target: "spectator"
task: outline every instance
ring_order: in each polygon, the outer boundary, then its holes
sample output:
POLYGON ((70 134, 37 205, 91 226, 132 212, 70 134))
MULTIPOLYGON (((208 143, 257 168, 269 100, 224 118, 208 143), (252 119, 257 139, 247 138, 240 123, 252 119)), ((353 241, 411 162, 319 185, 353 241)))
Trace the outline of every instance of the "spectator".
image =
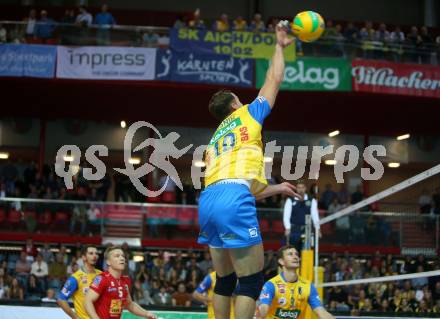
POLYGON ((108 6, 104 3, 101 8, 101 12, 96 15, 95 18, 95 23, 98 27, 97 34, 97 44, 100 45, 109 45, 110 43, 110 30, 116 23, 114 18, 112 14, 108 12, 108 6))
POLYGON ((418 201, 420 209, 420 213, 423 214, 430 214, 431 208, 431 198, 427 189, 423 189, 418 201))
POLYGON ((351 235, 353 239, 353 243, 354 242, 358 244, 363 243, 365 239, 365 232, 364 230, 365 226, 365 222, 364 217, 359 213, 361 212, 357 211, 351 216, 350 217, 351 235))
POLYGON ((56 257, 56 261, 51 263, 49 266, 48 279, 48 284, 49 288, 53 288, 57 290, 61 289, 61 283, 65 281, 67 274, 67 267, 63 260, 63 255, 61 254, 57 254, 56 257))
POLYGON ((37 249, 33 242, 34 241, 30 238, 29 237, 26 241, 26 244, 24 248, 23 247, 23 251, 25 251, 27 255, 27 259, 31 264, 34 260, 34 259, 37 255, 37 249))
POLYGON ((69 230, 71 234, 75 233, 76 224, 78 223, 80 226, 80 233, 83 237, 86 233, 87 225, 87 211, 85 206, 81 204, 77 204, 76 206, 75 204, 71 217, 70 222, 70 226, 69 230))
POLYGON ((325 189, 325 190, 321 196, 321 205, 323 209, 327 210, 329 206, 332 202, 335 197, 336 197, 336 193, 332 190, 332 185, 330 184, 326 184, 325 189))
POLYGON ((73 38, 75 34, 74 24, 76 20, 75 18, 74 11, 73 9, 66 9, 64 15, 60 21, 60 29, 59 27, 61 37, 60 40, 61 44, 67 45, 75 43, 74 42, 74 38, 73 38))
POLYGON ((201 29, 205 29, 205 25, 204 21, 200 18, 201 14, 201 13, 200 9, 196 9, 193 16, 193 19, 189 21, 188 26, 190 28, 201 29))
MULTIPOLYGON (((37 13, 35 9, 31 9, 29 13, 29 16, 24 19, 24 22, 26 22, 25 33, 26 39, 34 38, 37 20, 37 13)), ((28 181, 27 181, 25 178, 25 182, 30 182, 28 181)))
POLYGON ((51 263, 54 259, 54 256, 51 250, 50 251, 50 247, 49 243, 46 242, 40 252, 41 256, 42 254, 43 259, 47 264, 51 263))
POLYGON ((214 31, 223 32, 230 31, 230 26, 228 18, 228 15, 223 13, 220 17, 219 19, 214 22, 213 29, 214 31))
POLYGON ((440 187, 437 187, 435 190, 435 191, 432 196, 433 212, 434 214, 439 215, 440 215, 440 187))
POLYGON ((392 54, 393 60, 395 62, 401 62, 402 58, 403 51, 402 46, 405 41, 405 36, 403 32, 401 30, 398 26, 391 32, 390 37, 390 43, 389 43, 392 54))
POLYGON ((2 276, 0 276, 0 300, 6 299, 8 298, 9 288, 6 284, 5 282, 5 278, 2 274, 2 276))
POLYGON ((356 190, 351 196, 351 203, 352 205, 357 203, 363 200, 364 198, 364 196, 362 190, 362 185, 358 185, 356 188, 356 190))
MULTIPOLYGON (((7 30, 2 26, 4 25, 0 24, 0 43, 6 43, 7 41, 7 30)), ((2 195, 0 195, 0 197, 5 197, 4 189, 2 195)))
POLYGON ((147 30, 143 35, 143 46, 146 47, 157 47, 158 45, 159 39, 159 35, 151 29, 147 30))
POLYGON ((174 26, 172 27, 177 29, 186 27, 185 18, 183 16, 179 15, 180 16, 177 16, 175 21, 173 25, 174 26))
POLYGON ((349 22, 343 33, 344 38, 353 43, 354 42, 356 42, 358 38, 358 33, 359 31, 352 22, 349 22))
POLYGON ((32 262, 30 274, 34 276, 37 281, 38 286, 41 287, 41 290, 44 291, 46 290, 46 284, 48 273, 48 265, 44 260, 42 255, 38 254, 35 262, 32 262))
POLYGON ((350 200, 350 195, 344 183, 340 187, 339 191, 337 192, 337 196, 336 196, 338 200, 339 204, 344 205, 348 204, 350 200))
POLYGON ((326 26, 322 36, 324 38, 335 38, 337 34, 336 28, 334 27, 333 20, 330 20, 330 19, 326 21, 326 26))
POLYGON ((31 265, 27 258, 27 255, 25 251, 20 252, 20 258, 18 259, 16 263, 15 268, 16 277, 19 282, 21 287, 26 287, 31 269, 31 265))
POLYGON ((41 39, 44 43, 49 40, 53 38, 53 33, 55 29, 56 25, 54 20, 50 18, 48 18, 48 15, 46 10, 42 10, 40 14, 40 19, 37 24, 35 30, 35 35, 36 37, 41 39))
POLYGON ((331 288, 329 295, 329 301, 330 303, 335 302, 336 304, 336 310, 339 311, 348 311, 349 309, 348 305, 346 304, 347 298, 347 293, 343 290, 342 290, 340 286, 335 286, 337 287, 331 288))
POLYGON ((92 24, 93 20, 93 18, 91 14, 87 11, 86 7, 82 6, 80 6, 79 9, 79 13, 76 18, 75 23, 80 26, 84 27, 88 27, 92 24))
POLYGON ((233 31, 246 31, 248 27, 247 24, 246 20, 244 20, 242 16, 237 16, 237 17, 233 22, 233 31))
POLYGON ((24 299, 24 290, 22 285, 20 284, 18 279, 17 278, 13 278, 11 284, 11 286, 8 291, 8 299, 11 299, 23 301, 24 299))
POLYGON ((26 297, 27 300, 40 300, 41 298, 42 292, 44 291, 38 283, 37 277, 35 275, 31 274, 29 277, 29 281, 27 286, 26 297))
POLYGON ((344 206, 340 204, 338 197, 334 197, 332 202, 331 203, 328 207, 327 212, 329 214, 333 214, 337 212, 343 208, 344 206))
POLYGON ((258 32, 265 32, 266 30, 265 24, 263 20, 262 19, 262 15, 259 13, 255 13, 254 17, 249 26, 249 31, 258 32))
POLYGON ((407 35, 406 40, 407 40, 410 52, 409 53, 410 61, 415 63, 419 63, 419 59, 418 50, 422 42, 422 40, 418 32, 418 28, 414 26, 412 27, 411 28, 410 33, 407 35))
POLYGON ((42 298, 41 301, 43 302, 54 303, 56 302, 55 291, 54 289, 48 289, 46 293, 46 297, 42 298))
POLYGON ((420 35, 421 41, 420 45, 421 55, 421 62, 425 64, 429 64, 431 61, 431 51, 434 47, 434 41, 433 37, 429 34, 428 28, 426 26, 422 26, 420 30, 420 35))
POLYGON ((172 295, 172 302, 173 306, 190 307, 191 303, 191 295, 186 292, 186 288, 185 284, 182 282, 178 284, 178 288, 176 292, 172 295))
POLYGON ((392 43, 399 44, 403 44, 405 40, 405 36, 403 32, 401 30, 399 26, 396 26, 394 30, 394 31, 391 32, 390 37, 390 42, 392 43))
POLYGON ((360 40, 365 41, 373 41, 374 39, 375 31, 373 28, 372 22, 370 21, 366 21, 364 27, 362 28, 361 29, 359 33, 360 40))
POLYGON ((204 274, 207 274, 210 268, 211 269, 213 267, 211 257, 209 252, 205 251, 203 254, 203 259, 202 261, 198 263, 198 266, 204 274))
MULTIPOLYGON (((428 285, 428 281, 427 277, 419 277, 411 280, 411 286, 417 289, 421 289, 423 286, 428 285)), ((420 265, 417 268, 417 273, 425 272, 424 271, 424 267, 420 265)))
POLYGON ((382 23, 381 23, 378 30, 375 32, 374 36, 374 40, 377 41, 384 43, 388 43, 390 40, 390 34, 387 30, 386 24, 382 23))
POLYGON ((153 300, 155 305, 160 306, 169 306, 174 305, 173 300, 171 296, 166 290, 164 286, 160 286, 160 291, 154 295, 153 300))

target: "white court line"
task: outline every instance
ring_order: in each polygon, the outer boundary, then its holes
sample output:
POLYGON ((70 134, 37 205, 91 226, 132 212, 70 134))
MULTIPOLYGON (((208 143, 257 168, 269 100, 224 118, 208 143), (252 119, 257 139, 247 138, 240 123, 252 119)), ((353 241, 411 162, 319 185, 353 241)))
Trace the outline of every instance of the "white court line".
POLYGON ((319 284, 316 286, 325 288, 326 287, 342 286, 346 285, 359 284, 369 283, 382 282, 392 281, 417 278, 424 277, 440 276, 440 270, 433 271, 423 272, 407 274, 402 275, 386 276, 370 278, 352 280, 332 282, 325 283, 319 284))
POLYGON ((414 184, 432 176, 436 174, 440 173, 440 164, 419 174, 408 179, 389 188, 355 204, 347 207, 331 215, 321 219, 320 222, 321 225, 329 222, 336 219, 349 214, 361 208, 379 200, 392 194, 396 192, 404 189, 414 184))

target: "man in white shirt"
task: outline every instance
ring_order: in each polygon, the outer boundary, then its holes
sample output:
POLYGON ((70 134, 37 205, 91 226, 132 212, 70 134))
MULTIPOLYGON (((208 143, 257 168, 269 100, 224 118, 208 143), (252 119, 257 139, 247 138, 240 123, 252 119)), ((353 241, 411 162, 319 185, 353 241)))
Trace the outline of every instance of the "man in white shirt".
POLYGON ((295 246, 299 252, 302 247, 301 237, 305 229, 305 215, 311 215, 314 227, 318 230, 320 229, 319 216, 317 200, 309 196, 306 192, 307 187, 304 181, 298 180, 296 184, 298 194, 302 196, 302 199, 298 198, 287 198, 284 206, 283 221, 287 243, 295 246))
POLYGON ((46 289, 46 282, 48 274, 48 265, 44 260, 42 255, 38 254, 36 258, 36 261, 32 263, 31 267, 31 271, 30 273, 36 276, 38 284, 43 291, 47 290, 46 289))
POLYGON ((92 15, 88 12, 84 6, 81 6, 79 9, 79 13, 76 18, 76 24, 87 27, 91 25, 93 21, 93 19, 92 15))

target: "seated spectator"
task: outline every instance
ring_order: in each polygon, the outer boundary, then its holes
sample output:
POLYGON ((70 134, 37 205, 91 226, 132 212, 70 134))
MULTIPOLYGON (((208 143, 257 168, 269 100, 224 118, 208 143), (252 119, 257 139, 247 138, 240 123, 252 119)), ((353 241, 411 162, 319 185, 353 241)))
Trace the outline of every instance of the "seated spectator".
POLYGON ((421 55, 421 62, 425 64, 429 64, 431 61, 431 51, 434 47, 434 40, 431 35, 430 35, 427 27, 423 26, 420 30, 420 39, 421 37, 420 49, 422 50, 421 55))
MULTIPOLYGON (((0 43, 6 43, 7 41, 7 30, 4 28, 2 24, 0 24, 0 43)), ((4 196, 0 195, 0 197, 5 197, 5 193, 2 193, 3 195, 4 196)))
POLYGON ((23 301, 24 299, 24 291, 23 287, 16 278, 13 278, 11 282, 11 285, 8 291, 8 295, 7 299, 19 300, 23 301))
MULTIPOLYGON (((411 286, 417 289, 421 289, 423 287, 428 284, 428 278, 426 277, 418 277, 420 278, 415 278, 411 280, 411 286)), ((420 265, 417 268, 417 273, 424 272, 424 267, 420 265)))
POLYGON ((347 293, 343 290, 342 290, 340 286, 335 286, 337 287, 332 288, 329 294, 328 298, 330 303, 335 301, 336 305, 336 310, 339 311, 348 311, 349 309, 348 305, 346 304, 347 300, 347 293))
POLYGON ((324 31, 322 35, 323 38, 332 38, 336 37, 337 33, 335 26, 334 28, 333 20, 327 20, 326 22, 326 26, 324 31))
POLYGON ((97 35, 97 44, 100 45, 109 45, 110 43, 110 31, 109 31, 116 23, 116 22, 112 14, 108 12, 108 7, 105 3, 101 8, 101 12, 96 15, 94 23, 98 26, 97 35))
POLYGON ((56 301, 55 290, 53 289, 48 289, 46 293, 46 296, 40 300, 43 302, 55 303, 57 300, 56 301))
POLYGON ((185 19, 184 16, 180 15, 178 16, 177 16, 175 21, 173 25, 173 28, 179 29, 177 28, 182 28, 186 27, 185 19))
POLYGON ((37 23, 35 30, 35 35, 38 39, 39 38, 45 42, 46 41, 53 38, 53 34, 56 27, 56 24, 54 20, 50 18, 48 18, 48 14, 46 10, 42 10, 40 14, 41 18, 40 19, 37 23))
POLYGON ((5 278, 4 275, 1 275, 0 278, 0 300, 3 300, 8 298, 9 287, 8 286, 5 282, 5 278))
POLYGON ((419 63, 419 56, 417 51, 420 46, 422 42, 422 39, 419 34, 418 29, 418 28, 414 26, 412 27, 411 28, 410 32, 406 37, 406 41, 409 47, 409 53, 410 61, 415 63, 419 63))
POLYGON ((214 31, 223 32, 230 31, 230 26, 227 14, 222 14, 219 19, 214 22, 213 29, 214 31))
POLYGON ((373 28, 372 22, 370 21, 366 21, 364 27, 362 28, 361 29, 359 33, 359 37, 361 41, 373 41, 374 39, 375 31, 373 28))
POLYGON ((44 260, 42 255, 38 253, 36 260, 31 266, 31 275, 33 275, 42 291, 46 291, 46 284, 48 273, 48 265, 44 260))
POLYGON ((196 9, 193 16, 193 19, 189 21, 188 26, 190 28, 201 29, 206 29, 204 21, 200 18, 201 14, 201 13, 200 9, 196 9))
POLYGON ((75 27, 74 25, 76 20, 75 18, 74 11, 73 9, 66 9, 65 12, 64 16, 61 18, 60 22, 60 26, 59 30, 60 30, 61 39, 60 40, 61 44, 65 44, 69 45, 74 43, 75 27))
POLYGON ((405 35, 404 34, 401 30, 399 26, 396 26, 394 30, 394 31, 391 32, 390 37, 390 42, 396 44, 400 44, 404 43, 405 39, 405 35))
POLYGON ((160 306, 172 306, 173 304, 172 298, 170 294, 167 292, 165 287, 164 286, 160 286, 160 291, 154 295, 153 300, 155 305, 160 306))
POLYGON ((330 184, 326 184, 325 189, 325 190, 322 194, 320 200, 321 207, 326 210, 327 210, 329 206, 333 201, 333 200, 336 196, 336 194, 332 189, 332 185, 330 184))
POLYGON ((57 254, 56 257, 56 261, 51 263, 49 266, 48 277, 48 284, 49 288, 53 288, 59 290, 61 287, 62 282, 64 282, 66 278, 67 274, 67 267, 63 260, 63 255, 61 254, 57 254))
POLYGON ((266 27, 264 22, 262 19, 262 15, 259 13, 255 13, 254 17, 249 26, 249 31, 258 32, 264 32, 266 31, 266 27))
POLYGON ((93 18, 91 14, 87 11, 86 7, 82 6, 80 6, 79 9, 79 13, 76 18, 75 23, 78 25, 83 27, 87 27, 91 25, 93 21, 93 18))
POLYGON ((352 205, 357 203, 363 200, 364 198, 364 196, 362 190, 362 185, 358 185, 356 188, 356 190, 351 196, 351 203, 352 205))
POLYGON ((51 263, 54 259, 54 256, 51 250, 50 251, 50 247, 49 243, 46 242, 41 250, 40 251, 41 256, 42 254, 43 259, 47 264, 51 263))
POLYGON ((27 255, 27 259, 31 264, 34 260, 34 259, 37 255, 37 249, 33 242, 34 241, 30 238, 29 237, 26 241, 26 244, 24 248, 23 247, 23 251, 25 251, 27 255))
POLYGON ((172 295, 172 305, 175 306, 186 307, 190 307, 191 303, 191 294, 187 293, 185 284, 182 282, 178 284, 178 288, 176 292, 172 295))
POLYGON ((26 252, 22 251, 20 254, 20 258, 17 261, 15 265, 15 271, 16 277, 19 282, 21 287, 26 287, 30 273, 31 269, 31 265, 29 261, 27 260, 27 256, 26 252))
MULTIPOLYGON (((272 18, 270 22, 269 22, 265 31, 265 32, 274 33, 277 25, 279 23, 279 19, 275 18, 272 18)), ((297 46, 297 50, 298 50, 298 46, 297 46)), ((301 41, 298 42, 301 43, 301 41)), ((297 45, 297 42, 296 44, 297 45)))
POLYGON ((143 46, 146 47, 156 47, 158 46, 159 36, 157 33, 150 29, 151 30, 147 30, 144 34, 143 32, 143 46))
POLYGON ((246 31, 247 29, 247 24, 246 20, 243 19, 242 16, 238 16, 233 22, 233 31, 246 31))
POLYGON ((349 203, 350 199, 350 195, 344 183, 340 187, 339 191, 337 192, 336 196, 340 205, 344 205, 349 203))
POLYGON ((24 22, 26 22, 25 31, 25 35, 27 39, 32 38, 33 38, 35 34, 35 30, 37 21, 37 13, 35 9, 31 9, 29 13, 29 16, 23 19, 24 22))
POLYGON ((40 300, 43 292, 42 286, 38 284, 37 277, 33 274, 29 276, 29 281, 27 286, 26 297, 27 300, 40 300))

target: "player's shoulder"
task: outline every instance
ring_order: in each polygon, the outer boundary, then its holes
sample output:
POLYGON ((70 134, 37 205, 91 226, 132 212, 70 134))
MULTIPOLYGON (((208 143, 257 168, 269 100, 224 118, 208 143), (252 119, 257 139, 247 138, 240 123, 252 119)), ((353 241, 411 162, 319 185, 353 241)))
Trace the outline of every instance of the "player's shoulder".
POLYGON ((125 282, 126 283, 131 283, 131 281, 130 277, 125 275, 121 275, 121 281, 125 282))
POLYGON ((100 275, 104 272, 98 269, 95 269, 95 273, 96 275, 100 275))
POLYGON ((273 284, 284 283, 284 281, 281 276, 282 275, 278 274, 267 281, 269 284, 269 282, 273 284))
POLYGON ((311 285, 312 282, 311 281, 304 278, 300 276, 299 275, 298 282, 304 285, 308 285, 307 286, 311 285))
POLYGON ((79 269, 71 275, 72 278, 73 276, 73 278, 78 280, 80 278, 85 275, 88 275, 81 269, 79 269))

